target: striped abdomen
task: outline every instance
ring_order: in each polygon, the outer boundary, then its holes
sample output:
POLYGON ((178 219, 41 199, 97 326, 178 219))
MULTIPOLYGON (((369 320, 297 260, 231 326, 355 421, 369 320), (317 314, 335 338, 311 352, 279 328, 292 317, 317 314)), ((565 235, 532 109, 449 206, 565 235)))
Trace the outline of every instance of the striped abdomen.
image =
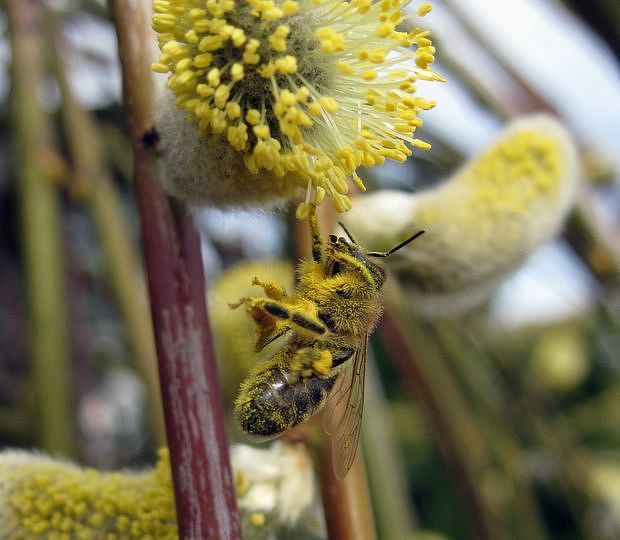
POLYGON ((338 376, 323 378, 314 375, 304 378, 297 378, 276 357, 251 374, 241 386, 240 394, 235 402, 235 413, 242 429, 249 434, 261 437, 271 437, 276 436, 306 420, 322 407, 338 376))

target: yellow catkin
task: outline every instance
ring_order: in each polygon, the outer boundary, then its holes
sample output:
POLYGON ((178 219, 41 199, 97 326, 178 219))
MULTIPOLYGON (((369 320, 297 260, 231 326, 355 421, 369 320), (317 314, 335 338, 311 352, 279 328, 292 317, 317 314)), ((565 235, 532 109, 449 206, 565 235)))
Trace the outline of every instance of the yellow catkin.
MULTIPOLYGON (((428 145, 414 138, 419 112, 431 108, 435 103, 416 99, 414 80, 443 80, 430 69, 435 51, 427 32, 418 28, 408 32, 399 29, 408 0, 358 0, 348 3, 335 0, 300 2, 291 0, 214 0, 204 3, 193 0, 156 0, 152 26, 157 31, 161 56, 152 68, 159 73, 169 72, 167 87, 176 95, 176 103, 195 123, 201 136, 222 135, 235 150, 241 153, 249 175, 267 174, 304 189, 323 190, 320 198, 329 197, 337 211, 345 211, 351 206, 348 197, 348 179, 363 187, 363 182, 355 173, 358 167, 380 165, 386 158, 402 161, 412 154, 410 147, 425 149, 428 145), (382 67, 389 61, 389 77, 382 67), (381 82, 371 90, 371 84, 381 82)), ((430 3, 421 3, 416 14, 423 17, 431 10, 430 3)), ((264 183, 257 182, 257 188, 264 189, 264 183)))
POLYGON ((408 263, 399 265, 395 271, 413 296, 417 309, 429 312, 447 312, 465 308, 484 298, 538 246, 557 234, 574 200, 578 173, 576 150, 566 129, 554 119, 542 114, 515 120, 491 144, 435 189, 413 194, 385 192, 357 198, 356 206, 345 221, 362 243, 384 249, 400 241, 402 232, 424 229, 430 232, 402 251, 402 257, 408 257, 408 263))
POLYGON ((3 455, 0 461, 0 470, 3 486, 0 490, 3 506, 2 514, 3 528, 12 532, 12 538, 104 538, 137 538, 177 539, 178 535, 169 463, 168 451, 162 448, 156 468, 146 473, 103 473, 24 453, 17 453, 13 456, 3 455))

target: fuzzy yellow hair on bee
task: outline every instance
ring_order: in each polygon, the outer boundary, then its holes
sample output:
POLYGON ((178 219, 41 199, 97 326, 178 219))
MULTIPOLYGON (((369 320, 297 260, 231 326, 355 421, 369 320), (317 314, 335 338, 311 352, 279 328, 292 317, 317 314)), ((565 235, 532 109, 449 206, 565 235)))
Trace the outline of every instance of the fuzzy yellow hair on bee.
POLYGON ((268 344, 286 335, 288 339, 274 356, 256 366, 241 385, 240 392, 234 404, 234 411, 241 428, 248 434, 261 438, 275 437, 301 423, 320 410, 328 400, 334 405, 325 427, 330 434, 335 473, 340 479, 346 475, 355 457, 362 417, 367 340, 381 313, 381 291, 386 278, 384 269, 373 261, 370 257, 387 257, 422 234, 418 233, 386 252, 368 252, 356 243, 346 229, 347 238, 330 235, 325 246, 319 232, 315 206, 311 205, 309 218, 312 240, 312 259, 298 265, 298 285, 293 295, 288 295, 282 286, 255 278, 253 283, 263 288, 265 296, 242 298, 233 308, 244 305, 257 325, 256 351, 260 351, 268 344))

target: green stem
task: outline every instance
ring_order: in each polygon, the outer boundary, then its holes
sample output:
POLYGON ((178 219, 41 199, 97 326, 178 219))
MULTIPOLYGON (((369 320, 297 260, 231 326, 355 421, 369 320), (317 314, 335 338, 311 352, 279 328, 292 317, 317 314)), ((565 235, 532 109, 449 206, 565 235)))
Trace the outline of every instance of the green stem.
POLYGON ((107 264, 111 284, 125 325, 134 363, 146 384, 149 398, 149 409, 153 431, 157 444, 162 446, 166 443, 153 332, 144 282, 141 278, 141 268, 122 208, 121 201, 101 156, 102 148, 100 137, 91 115, 77 104, 66 79, 64 65, 58 52, 62 45, 54 16, 50 16, 54 30, 51 40, 51 49, 55 52, 54 57, 55 74, 61 90, 62 99, 61 116, 73 167, 73 189, 83 195, 100 237, 107 264))
POLYGON ((516 538, 541 539, 546 537, 529 483, 526 458, 511 432, 506 426, 510 426, 509 418, 503 413, 505 406, 498 378, 493 376, 493 369, 488 358, 469 341, 462 329, 463 321, 443 319, 435 322, 432 330, 436 341, 442 349, 456 380, 461 382, 468 402, 486 436, 486 443, 500 467, 498 471, 503 481, 510 489, 503 494, 505 500, 502 506, 501 518, 505 528, 514 532, 516 538))
POLYGON ((487 540, 505 537, 482 489, 482 479, 489 465, 482 435, 475 421, 469 413, 458 386, 446 368, 436 345, 427 337, 427 333, 405 303, 398 299, 403 297, 394 289, 388 291, 384 316, 380 328, 384 344, 400 373, 404 384, 420 403, 430 429, 443 452, 444 458, 454 476, 455 484, 461 491, 463 503, 468 509, 468 515, 476 538, 487 540))
POLYGON ((37 408, 40 446, 47 451, 68 456, 74 456, 74 434, 70 400, 71 391, 69 354, 67 333, 63 257, 63 248, 60 235, 61 213, 58 194, 46 169, 53 157, 49 118, 40 106, 37 93, 44 76, 43 63, 45 55, 43 8, 39 0, 7 0, 6 5, 13 56, 12 78, 13 82, 12 97, 13 124, 16 134, 15 144, 18 157, 18 188, 21 220, 22 246, 29 311, 29 354, 32 364, 37 408))
POLYGON ((408 503, 409 496, 407 492, 405 468, 402 462, 388 408, 382 392, 378 373, 370 351, 367 366, 365 393, 365 407, 362 434, 362 440, 366 458, 366 464, 371 490, 377 523, 378 536, 383 540, 399 540, 412 537, 415 527, 413 510, 408 503))
POLYGON ((35 430, 35 425, 33 425, 33 420, 30 415, 20 409, 14 408, 3 408, 0 408, 0 433, 3 437, 9 437, 21 441, 31 441, 35 430))

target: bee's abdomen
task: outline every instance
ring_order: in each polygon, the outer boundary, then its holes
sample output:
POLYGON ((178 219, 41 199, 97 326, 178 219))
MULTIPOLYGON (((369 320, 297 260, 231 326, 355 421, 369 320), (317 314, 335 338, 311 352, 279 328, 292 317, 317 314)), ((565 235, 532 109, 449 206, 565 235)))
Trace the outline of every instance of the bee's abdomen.
POLYGON ((278 366, 274 366, 258 373, 244 382, 241 388, 240 394, 235 402, 235 413, 242 429, 249 434, 262 437, 273 437, 297 425, 310 417, 322 407, 337 377, 321 378, 315 375, 298 380, 292 384, 288 381, 292 380, 290 372, 278 366))

